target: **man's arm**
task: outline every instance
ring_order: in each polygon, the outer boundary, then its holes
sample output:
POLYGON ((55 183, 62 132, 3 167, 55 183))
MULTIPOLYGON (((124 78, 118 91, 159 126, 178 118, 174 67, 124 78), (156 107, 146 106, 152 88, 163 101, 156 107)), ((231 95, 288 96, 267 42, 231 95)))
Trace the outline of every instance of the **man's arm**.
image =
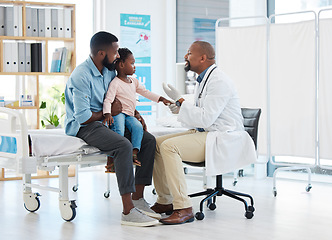
MULTIPOLYGON (((116 98, 115 98, 112 104, 111 110, 112 114, 112 116, 115 116, 121 113, 122 107, 122 105, 120 101, 116 98)), ((96 121, 102 121, 104 118, 103 111, 99 111, 101 112, 92 112, 92 116, 85 122, 82 124, 87 124, 96 121)))
POLYGON ((135 113, 134 114, 135 118, 139 119, 137 120, 140 121, 143 127, 143 130, 146 131, 147 131, 147 127, 144 120, 138 111, 135 109, 135 113))
POLYGON ((90 118, 85 122, 82 124, 86 124, 96 121, 100 121, 104 119, 103 112, 101 111, 99 112, 92 112, 92 114, 90 118))
MULTIPOLYGON (((89 77, 84 74, 82 75, 83 74, 76 75, 74 74, 71 78, 71 85, 67 92, 70 96, 70 92, 72 95, 72 108, 74 118, 81 124, 88 122, 91 122, 90 119, 94 119, 93 114, 93 112, 91 112, 90 104, 91 96, 90 81, 89 77)), ((67 100, 67 95, 66 98, 67 100)))

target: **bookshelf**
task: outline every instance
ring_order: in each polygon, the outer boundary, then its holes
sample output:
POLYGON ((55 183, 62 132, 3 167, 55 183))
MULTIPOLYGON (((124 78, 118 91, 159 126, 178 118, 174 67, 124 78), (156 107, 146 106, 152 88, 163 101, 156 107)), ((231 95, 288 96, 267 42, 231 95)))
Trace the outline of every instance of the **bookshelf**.
MULTIPOLYGON (((34 106, 23 106, 11 105, 6 107, 17 109, 25 113, 32 111, 34 116, 31 124, 31 128, 39 128, 40 124, 40 96, 39 92, 40 88, 40 81, 47 81, 47 78, 54 78, 54 76, 60 76, 67 79, 70 75, 72 71, 76 66, 76 41, 75 4, 56 3, 17 1, 0 1, 0 14, 3 15, 3 21, 0 16, 0 25, 6 24, 5 29, 12 26, 12 23, 8 24, 11 9, 13 9, 13 18, 14 34, 7 34, 11 31, 3 32, 0 31, 0 80, 7 81, 6 79, 16 79, 15 89, 6 89, 4 90, 15 94, 15 99, 6 99, 4 100, 18 101, 19 96, 24 95, 32 95, 34 106), (10 44, 6 43, 24 43, 26 44, 41 43, 42 49, 42 56, 39 60, 43 66, 42 71, 35 72, 27 71, 8 71, 5 61, 5 52, 10 44), (51 60, 52 54, 55 50, 54 45, 60 45, 65 47, 70 50, 71 56, 69 72, 51 72, 51 60), (58 32, 53 36, 53 32, 47 36, 46 24, 50 24, 51 30, 56 31, 54 27, 58 27, 58 32), (31 36, 30 25, 32 29, 37 28, 38 34, 31 36), (28 85, 26 88, 19 87, 19 84, 28 85), (53 10, 55 13, 56 18, 53 18, 53 10), (64 32, 60 32, 61 25, 64 32), (31 93, 26 90, 33 89, 31 93), (37 24, 33 21, 37 18, 37 24), (45 30, 43 34, 39 30, 45 30), (32 20, 26 17, 31 16, 32 20), (18 32, 16 29, 16 24, 18 27, 18 32), (46 36, 39 36, 44 34, 46 36), (24 83, 19 82, 24 81, 24 83)), ((17 177, 10 178, 6 178, 4 168, 0 172, 0 180, 8 180, 17 179, 17 177)), ((53 177, 47 172, 37 174, 41 177, 53 177)), ((3 88, 8 86, 0 86, 3 88)))
MULTIPOLYGON (((39 114, 39 107, 40 103, 39 98, 39 86, 40 76, 63 76, 67 77, 70 76, 70 72, 50 72, 50 54, 51 56, 54 50, 49 47, 51 42, 60 42, 64 44, 64 46, 71 50, 72 56, 70 66, 71 71, 76 67, 76 43, 75 36, 76 38, 75 21, 75 4, 50 3, 38 2, 16 1, 0 1, 0 7, 9 7, 20 6, 20 10, 22 11, 22 22, 18 24, 22 31, 21 30, 22 36, 0 36, 0 78, 6 76, 35 76, 35 93, 33 97, 34 101, 34 106, 20 107, 10 107, 17 109, 36 109, 36 119, 35 128, 39 128, 40 119, 39 114), (35 9, 56 9, 58 10, 71 9, 71 37, 51 37, 27 36, 27 21, 26 14, 28 8, 35 9), (14 72, 5 70, 4 55, 4 47, 7 41, 14 42, 28 42, 41 43, 43 46, 43 60, 42 65, 44 65, 44 71, 40 72, 14 72)), ((26 94, 21 92, 15 94, 17 95, 26 94)))

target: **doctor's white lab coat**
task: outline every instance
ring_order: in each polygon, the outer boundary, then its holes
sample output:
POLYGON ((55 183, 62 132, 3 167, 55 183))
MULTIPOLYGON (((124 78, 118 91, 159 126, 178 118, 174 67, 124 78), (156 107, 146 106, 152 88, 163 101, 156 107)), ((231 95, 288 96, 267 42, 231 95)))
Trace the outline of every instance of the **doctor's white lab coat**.
POLYGON ((178 117, 178 121, 190 128, 203 128, 208 132, 206 142, 205 156, 206 174, 209 176, 227 173, 238 169, 246 165, 253 163, 257 158, 254 144, 248 133, 244 130, 243 121, 238 95, 232 80, 225 75, 222 71, 217 68, 212 70, 216 65, 212 64, 208 69, 201 83, 196 85, 194 97, 196 105, 185 101, 182 104, 178 117), (203 85, 211 71, 212 72, 203 90, 203 85), (197 96, 202 92, 201 99, 197 96))

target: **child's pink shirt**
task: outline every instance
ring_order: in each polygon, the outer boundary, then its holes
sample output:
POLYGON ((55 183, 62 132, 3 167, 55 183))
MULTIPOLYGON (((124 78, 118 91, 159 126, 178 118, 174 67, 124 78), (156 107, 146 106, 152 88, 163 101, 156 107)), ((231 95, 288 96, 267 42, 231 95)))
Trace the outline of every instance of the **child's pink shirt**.
POLYGON ((116 76, 110 83, 104 100, 103 107, 103 114, 107 113, 111 113, 111 103, 114 101, 115 97, 121 102, 122 106, 122 112, 133 117, 136 105, 136 93, 137 93, 155 102, 158 102, 160 95, 153 93, 148 90, 142 85, 141 85, 137 79, 132 77, 127 77, 131 80, 131 84, 123 81, 116 76))

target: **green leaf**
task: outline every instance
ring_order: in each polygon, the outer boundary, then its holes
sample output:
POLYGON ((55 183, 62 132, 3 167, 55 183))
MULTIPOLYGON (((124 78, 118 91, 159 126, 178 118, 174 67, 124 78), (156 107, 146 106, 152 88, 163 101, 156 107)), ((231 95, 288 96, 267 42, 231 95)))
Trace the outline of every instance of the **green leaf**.
POLYGON ((65 103, 65 95, 66 94, 62 93, 61 97, 61 101, 64 105, 65 103))
POLYGON ((42 127, 45 128, 45 124, 43 120, 41 120, 42 127))
POLYGON ((46 102, 42 101, 40 107, 40 109, 45 109, 46 107, 46 102))
POLYGON ((55 114, 53 118, 53 122, 55 127, 57 127, 59 124, 59 119, 57 115, 55 114))

